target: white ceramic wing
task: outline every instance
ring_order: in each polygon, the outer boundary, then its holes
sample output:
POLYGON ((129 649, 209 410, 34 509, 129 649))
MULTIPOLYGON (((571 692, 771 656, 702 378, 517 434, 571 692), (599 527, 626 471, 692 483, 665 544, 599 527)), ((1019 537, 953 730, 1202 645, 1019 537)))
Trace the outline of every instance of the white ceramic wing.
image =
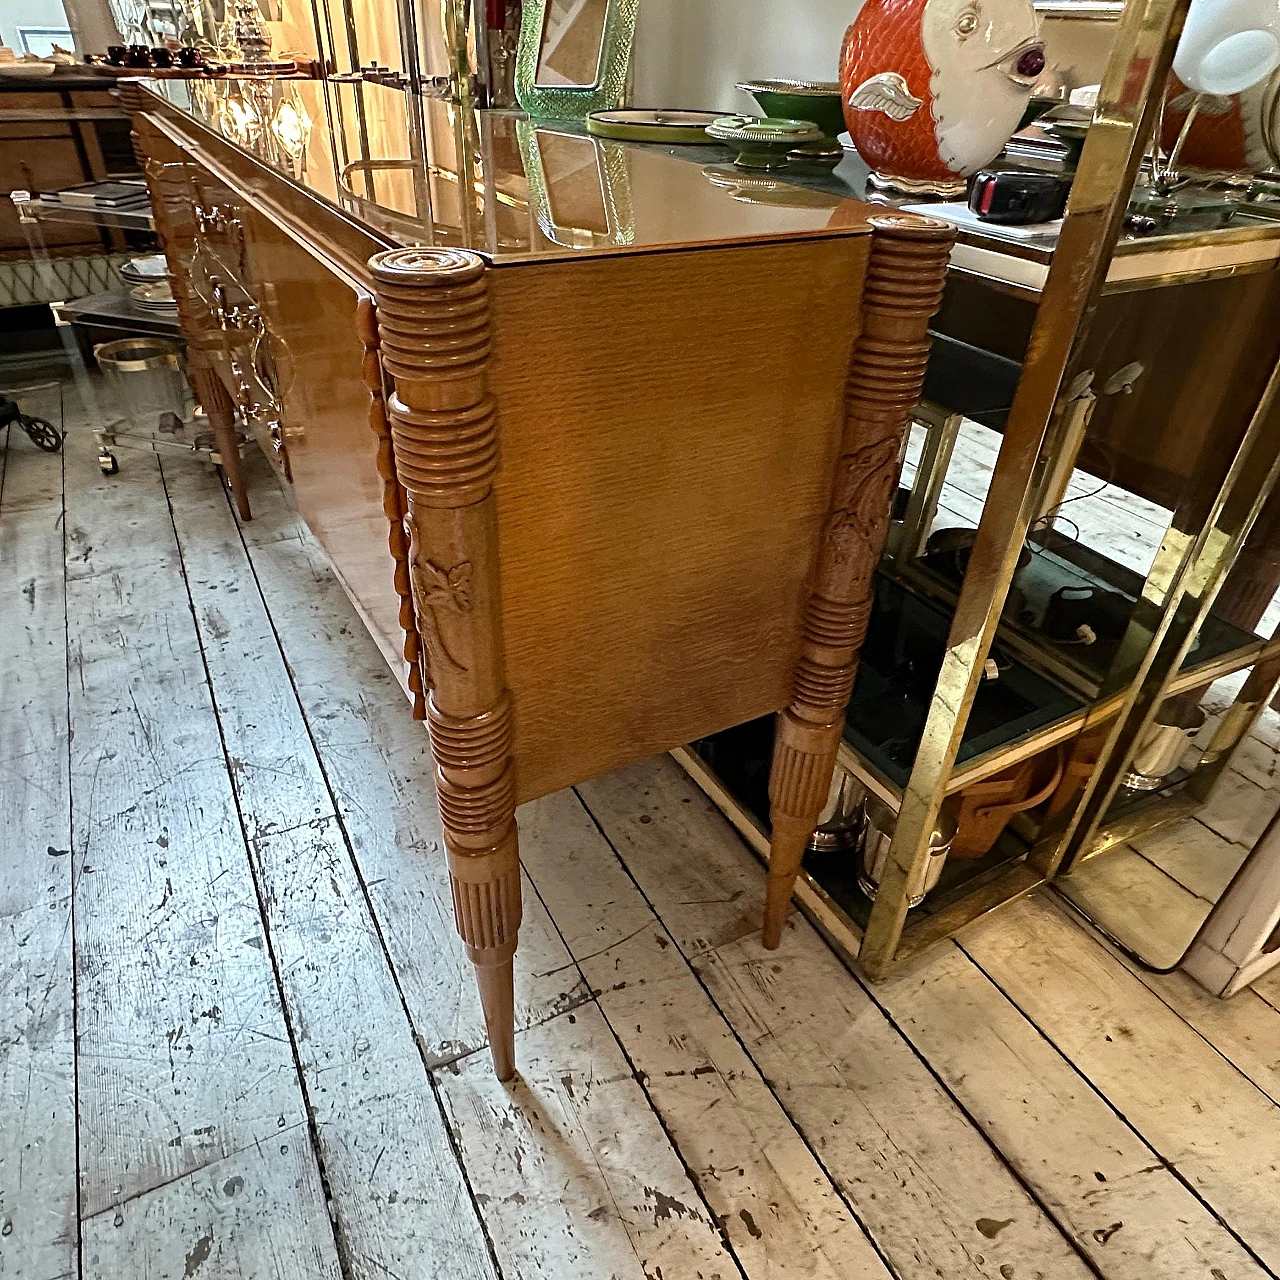
POLYGON ((904 121, 910 118, 924 103, 912 95, 903 76, 896 72, 883 72, 869 78, 851 92, 847 100, 849 107, 858 110, 879 111, 896 121, 904 121))

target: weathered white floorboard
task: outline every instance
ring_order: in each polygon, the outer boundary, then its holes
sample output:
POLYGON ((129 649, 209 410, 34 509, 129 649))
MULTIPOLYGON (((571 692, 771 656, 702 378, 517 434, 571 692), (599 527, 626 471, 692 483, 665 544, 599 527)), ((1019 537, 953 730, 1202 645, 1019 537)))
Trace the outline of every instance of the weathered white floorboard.
POLYGON ((1280 1225, 1275 1190, 1280 1172, 1280 1108, 1059 909, 1043 898, 1015 902, 964 933, 961 946, 1083 1075, 1104 1094, 1163 1160, 1167 1160, 1270 1269, 1280 1267, 1280 1225))
POLYGON ((50 1280, 78 1275, 77 1183, 74 1084, 74 1002, 72 972, 70 801, 68 791, 68 729, 62 521, 62 457, 37 451, 15 427, 6 450, 0 433, 0 822, 5 838, 0 843, 0 1276, 7 1280, 50 1280))
POLYGON ((438 1076, 460 1147, 465 1153, 504 1277, 572 1280, 736 1280, 741 1275, 662 1130, 597 1006, 592 1002, 516 1034, 518 1078, 507 1086, 495 1080, 487 1053, 477 1053, 441 1069, 438 1076))
POLYGON ((332 817, 332 804, 282 659, 269 616, 252 575, 238 529, 220 485, 203 470, 170 459, 162 468, 192 602, 246 834, 251 839, 332 817))
POLYGON ((1251 989, 1260 997, 1273 1007, 1280 1011, 1280 969, 1273 969, 1253 983, 1251 989))
POLYGON ((1227 770, 1205 806, 1196 815, 1199 821, 1230 842, 1252 848, 1275 814, 1280 798, 1280 792, 1267 789, 1234 770, 1227 770))
POLYGON ((393 1273, 429 1280, 491 1280, 494 1272, 480 1224, 440 1110, 334 819, 260 838, 253 844, 268 924, 297 1038, 308 1102, 351 1280, 375 1280, 393 1273))
POLYGON ((1165 1167, 1157 1155, 958 948, 940 947, 875 988, 875 993, 908 1038, 1062 1226, 1071 1232, 1080 1250, 1103 1275, 1130 1280, 1217 1280, 1221 1276, 1263 1278, 1266 1274, 1202 1203, 1165 1167))
POLYGON ((794 915, 778 952, 766 952, 757 941, 764 875, 725 821, 669 758, 654 758, 581 787, 585 802, 773 1088, 900 1277, 1085 1277, 1089 1272, 1071 1246, 808 924, 794 915))
POLYGON ((1124 966, 1274 1101, 1280 1102, 1280 1013, 1255 990, 1247 988, 1226 1001, 1211 994, 1192 978, 1180 972, 1166 974, 1152 973, 1113 949, 1124 966))
POLYGON ((68 541, 77 551, 67 590, 71 677, 71 782, 75 889, 81 1211, 86 1235, 112 1223, 112 1251, 84 1249, 85 1276, 119 1277, 120 1267, 102 1258, 131 1256, 135 1272, 196 1248, 216 1223, 237 1242, 224 1268, 205 1265, 201 1280, 215 1276, 338 1277, 337 1256, 279 996, 264 942, 262 923, 156 460, 133 453, 122 481, 102 479, 87 449, 66 456, 68 541), (222 1187, 242 1179, 244 1190, 215 1203, 200 1172, 216 1162, 222 1187), (153 1233, 156 1220, 169 1224, 163 1243, 153 1233))
POLYGON ((1262 788, 1272 791, 1280 789, 1280 751, 1277 747, 1275 722, 1277 718, 1275 712, 1268 709, 1259 720, 1251 733, 1239 747, 1231 762, 1231 768, 1262 788))
POLYGON ((891 1275, 656 916, 575 795, 567 790, 520 809, 523 862, 589 982, 599 992, 598 1002, 704 1198, 727 1235, 749 1280, 854 1280, 859 1277, 887 1279, 891 1275))
MULTIPOLYGON (((372 903, 428 1062, 443 1062, 486 1044, 474 979, 456 934, 433 780, 434 770, 425 726, 413 721, 404 695, 321 554, 278 493, 260 485, 255 489, 254 520, 244 528, 252 562, 264 589, 311 730, 369 890, 372 903)), ((544 909, 526 883, 516 979, 517 1026, 529 1026, 585 1000, 589 995, 544 909)))
POLYGON ((303 1071, 303 1081, 351 1280, 378 1280, 403 1269, 424 1280, 477 1280, 494 1275, 480 1225, 341 830, 267 613, 226 500, 218 487, 195 470, 167 466, 163 470, 240 809, 251 834, 259 892, 303 1071))
POLYGON ((1162 869, 1128 846, 1119 846, 1081 863, 1060 885, 1063 894, 1106 934, 1121 939, 1154 968, 1168 968, 1177 964, 1212 909, 1212 903, 1195 895, 1162 869))
MULTIPOLYGON (((281 1191, 309 1186, 315 1178, 315 1165, 305 1125, 284 1128, 270 1138, 199 1167, 179 1179, 82 1222, 84 1275, 99 1280, 274 1280, 278 1277, 301 1280, 340 1278, 328 1222, 287 1202, 281 1191)), ((323 1216, 323 1198, 317 1206, 323 1216)))

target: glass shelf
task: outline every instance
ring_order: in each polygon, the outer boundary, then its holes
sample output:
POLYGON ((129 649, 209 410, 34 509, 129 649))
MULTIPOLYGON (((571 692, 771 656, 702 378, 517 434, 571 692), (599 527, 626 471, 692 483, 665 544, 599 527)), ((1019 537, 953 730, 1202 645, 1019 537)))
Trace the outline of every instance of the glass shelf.
POLYGON ((154 231, 155 224, 149 207, 115 210, 68 206, 57 202, 34 198, 23 206, 25 212, 44 222, 70 223, 139 231, 154 231))
MULTIPOLYGON (((905 787, 917 751, 945 649, 951 614, 882 573, 877 576, 875 602, 846 719, 845 742, 897 787, 905 787)), ((956 766, 962 766, 983 755, 992 758, 992 771, 1002 767, 1000 749, 1065 720, 1084 708, 1084 700, 1044 677, 996 645, 991 656, 990 676, 981 683, 962 738, 956 766)))

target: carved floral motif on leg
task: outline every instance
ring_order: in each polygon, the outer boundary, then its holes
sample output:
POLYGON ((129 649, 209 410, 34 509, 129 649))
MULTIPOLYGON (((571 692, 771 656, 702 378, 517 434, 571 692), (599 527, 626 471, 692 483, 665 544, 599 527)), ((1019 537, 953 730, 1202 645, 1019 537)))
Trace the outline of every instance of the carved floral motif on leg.
POLYGON ((514 1073, 513 961, 521 914, 511 697, 505 686, 493 480, 498 463, 496 408, 488 391, 489 319, 484 263, 477 255, 452 250, 404 249, 378 254, 369 263, 375 281, 378 353, 392 391, 386 402, 396 474, 405 494, 406 568, 429 689, 426 712, 437 769, 436 781, 458 929, 476 971, 497 1075, 504 1080, 514 1073))
POLYGON ((894 216, 871 219, 874 231, 864 290, 862 331, 854 347, 846 391, 844 427, 831 504, 802 621, 802 649, 794 677, 792 701, 778 716, 770 781, 772 839, 762 938, 766 947, 777 947, 804 852, 828 792, 862 645, 870 616, 873 578, 888 527, 902 436, 921 389, 929 351, 927 324, 940 302, 954 229, 934 219, 894 216))
POLYGON ((446 570, 428 558, 419 545, 414 527, 410 524, 410 572, 417 619, 423 647, 424 674, 428 688, 434 688, 432 673, 446 668, 460 675, 466 673, 467 667, 450 650, 443 633, 440 614, 469 614, 472 608, 471 597, 472 566, 467 560, 446 570))

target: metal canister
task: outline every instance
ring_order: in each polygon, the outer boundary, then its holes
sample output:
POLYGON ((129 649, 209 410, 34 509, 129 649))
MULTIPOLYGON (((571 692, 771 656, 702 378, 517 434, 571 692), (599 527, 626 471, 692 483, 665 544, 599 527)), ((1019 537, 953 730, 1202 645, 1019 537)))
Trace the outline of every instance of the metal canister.
POLYGON ((1205 723, 1205 713, 1201 707, 1172 707, 1167 704, 1162 706, 1142 736, 1134 752, 1129 770, 1122 779, 1122 785, 1130 790, 1143 791, 1157 790, 1176 769, 1188 744, 1205 723))
POLYGON ((848 771, 837 765, 833 775, 826 803, 819 818, 819 824, 811 836, 808 847, 815 852, 836 853, 852 850, 858 847, 864 827, 863 800, 865 790, 848 771))
MULTIPOLYGON (((864 802, 865 817, 863 831, 862 872, 859 877, 859 886, 870 899, 875 899, 890 850, 897 821, 897 814, 877 796, 868 793, 864 802)), ((908 887, 908 906, 917 907, 937 884, 956 833, 955 818, 944 810, 939 814, 929 840, 929 855, 916 881, 908 887)))
POLYGON ((187 387, 181 357, 183 349, 180 343, 157 337, 132 337, 99 344, 94 347, 94 356, 118 405, 121 419, 139 424, 149 430, 156 429, 161 418, 172 414, 182 421, 187 412, 187 387))

